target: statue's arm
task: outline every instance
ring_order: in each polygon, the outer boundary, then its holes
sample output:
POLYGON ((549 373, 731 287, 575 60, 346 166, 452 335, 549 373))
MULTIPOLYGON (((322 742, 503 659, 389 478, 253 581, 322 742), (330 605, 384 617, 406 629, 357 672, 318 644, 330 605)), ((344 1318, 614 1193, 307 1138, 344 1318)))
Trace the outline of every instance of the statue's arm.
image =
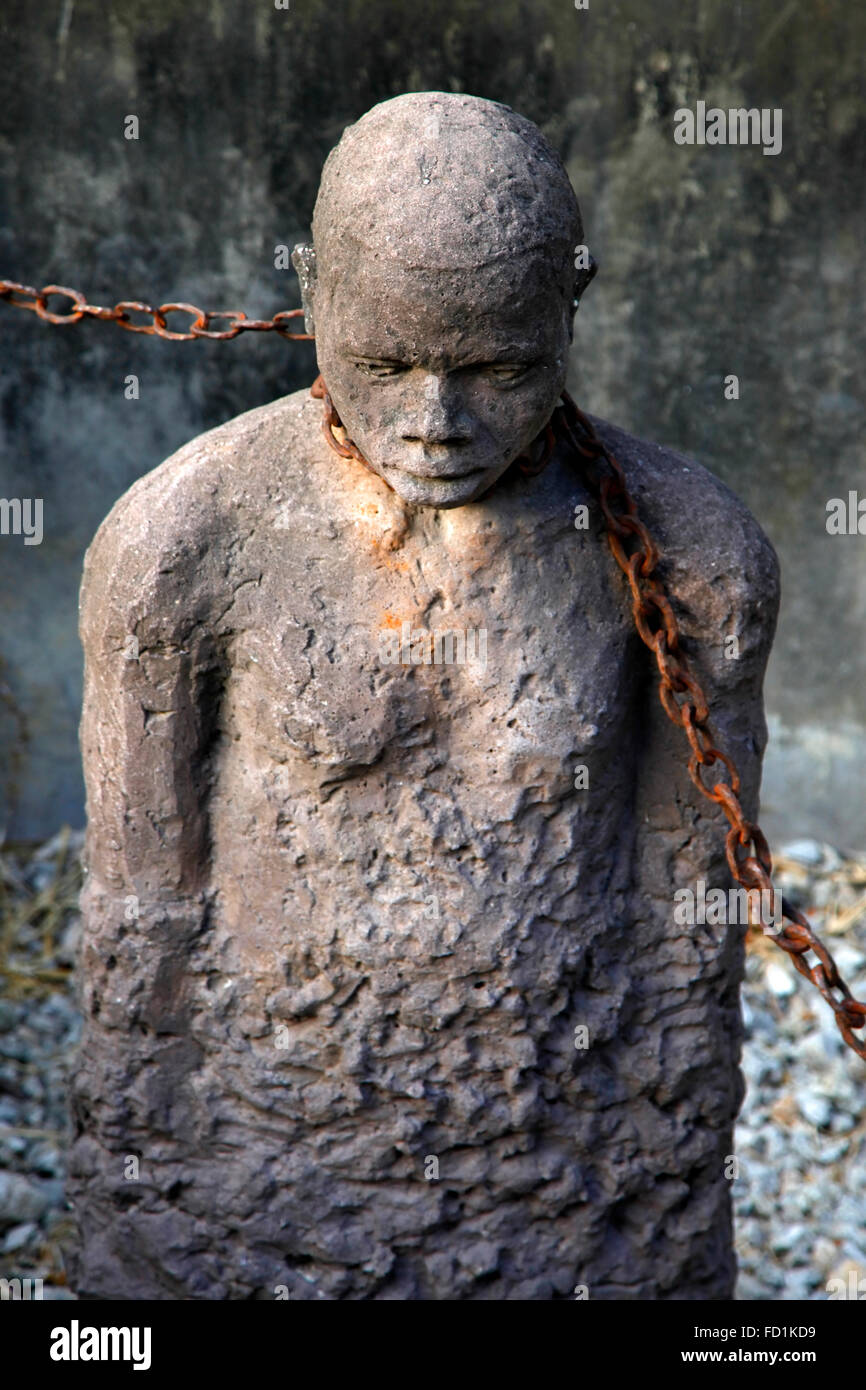
MULTIPOLYGON (((682 1051, 682 1068, 717 1106, 720 1119, 732 1114, 738 1103, 737 1059, 740 1033, 738 989, 742 973, 744 927, 676 923, 674 893, 682 887, 697 893, 697 881, 725 890, 734 886, 725 860, 725 837, 730 825, 721 808, 702 796, 687 773, 690 746, 683 730, 671 722, 660 705, 656 662, 641 644, 646 682, 641 706, 643 723, 638 764, 636 835, 636 909, 655 925, 649 934, 657 946, 643 962, 642 987, 650 1010, 660 998, 673 1015, 667 1044, 682 1051), (719 1056, 728 1055, 731 1069, 718 1067, 719 1056)), ((706 695, 710 710, 710 730, 715 744, 732 757, 741 777, 741 800, 747 820, 758 815, 761 766, 767 735, 763 703, 763 680, 775 630, 780 594, 777 556, 759 525, 733 493, 692 462, 660 452, 662 459, 643 473, 635 494, 639 509, 661 546, 660 573, 670 594, 688 660, 706 695)), ((728 779, 722 764, 704 770, 706 783, 728 779)))
MULTIPOLYGON (((157 470, 123 497, 99 531, 87 555, 81 595, 80 631, 86 660, 81 740, 87 796, 86 883, 82 900, 88 988, 101 993, 101 1024, 111 1026, 106 1010, 123 1026, 142 1009, 154 1027, 164 1027, 174 1010, 171 960, 181 978, 185 953, 201 927, 207 913, 209 762, 219 701, 222 662, 212 626, 214 599, 209 552, 183 524, 157 470), (137 1003, 115 997, 110 971, 120 952, 139 952, 137 1003), (150 962, 159 960, 163 984, 149 980, 150 962)), ((114 978, 131 978, 125 970, 114 978)))
MULTIPOLYGON (((710 731, 716 745, 734 759, 742 781, 741 798, 747 819, 754 820, 758 813, 761 766, 767 735, 763 701, 763 682, 776 627, 780 598, 779 566, 775 551, 757 521, 737 498, 717 480, 691 462, 690 475, 697 475, 692 494, 686 493, 681 508, 671 508, 662 547, 661 574, 671 597, 686 658, 706 694, 710 712, 710 731), (677 517, 682 525, 678 536, 675 531, 677 517)), ((684 768, 691 751, 685 733, 664 716, 659 724, 660 748, 678 750, 677 762, 684 768)), ((684 805, 695 811, 710 811, 713 824, 724 832, 729 827, 722 811, 706 802, 687 775, 682 787, 684 805)), ((729 779, 720 762, 704 771, 704 782, 729 779)))

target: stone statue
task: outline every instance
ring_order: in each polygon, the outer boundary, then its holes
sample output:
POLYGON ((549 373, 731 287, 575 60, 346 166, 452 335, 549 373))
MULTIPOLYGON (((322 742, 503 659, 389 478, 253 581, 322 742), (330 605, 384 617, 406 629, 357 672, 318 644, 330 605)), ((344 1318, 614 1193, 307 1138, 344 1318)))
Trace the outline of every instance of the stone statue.
MULTIPOLYGON (((81 974, 86 1027, 75 1091, 72 1195, 83 1238, 75 1278, 83 1297, 179 1299, 703 1299, 731 1297, 733 1273, 727 1164, 738 1103, 742 928, 675 925, 673 893, 699 879, 725 886, 724 821, 686 775, 687 743, 659 706, 651 658, 633 630, 627 587, 608 550, 598 508, 562 442, 537 476, 538 442, 563 390, 576 298, 590 276, 573 268, 583 233, 576 199, 559 159, 534 126, 504 106, 467 96, 421 92, 380 104, 346 132, 325 166, 309 247, 296 254, 342 457, 322 437, 322 401, 304 390, 196 438, 119 500, 88 551, 81 602, 87 685, 82 730, 89 817, 81 974)), ((656 538, 690 658, 711 700, 714 729, 743 772, 745 813, 754 817, 765 733, 760 690, 779 599, 775 553, 733 493, 695 463, 596 420, 656 538)))

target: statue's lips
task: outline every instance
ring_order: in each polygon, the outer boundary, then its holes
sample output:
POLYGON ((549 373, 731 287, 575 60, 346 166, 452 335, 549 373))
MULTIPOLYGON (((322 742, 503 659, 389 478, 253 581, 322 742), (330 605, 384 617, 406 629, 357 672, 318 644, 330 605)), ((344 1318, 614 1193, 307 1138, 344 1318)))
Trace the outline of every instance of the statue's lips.
POLYGON ((405 477, 424 483, 443 483, 460 481, 476 477, 487 471, 482 466, 460 472, 448 473, 424 473, 403 468, 396 465, 391 466, 405 477))
POLYGON ((447 475, 431 475, 412 473, 405 470, 401 470, 406 477, 422 482, 429 483, 444 483, 462 481, 477 476, 484 471, 480 469, 461 474, 447 475))

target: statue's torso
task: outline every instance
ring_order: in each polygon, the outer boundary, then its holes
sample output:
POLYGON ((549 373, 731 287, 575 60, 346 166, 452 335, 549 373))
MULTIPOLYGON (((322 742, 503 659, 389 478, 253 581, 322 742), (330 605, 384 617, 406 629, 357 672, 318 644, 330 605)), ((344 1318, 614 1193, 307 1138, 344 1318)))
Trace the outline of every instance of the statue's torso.
POLYGON ((631 753, 632 628, 617 570, 596 533, 575 530, 566 497, 558 519, 516 518, 495 505, 416 516, 394 549, 379 548, 368 518, 343 524, 322 495, 322 527, 335 527, 324 573, 314 536, 266 526, 244 548, 244 567, 256 580, 243 584, 233 615, 212 797, 215 881, 225 920, 233 923, 243 967, 282 979, 281 963, 264 961, 276 926, 290 956, 302 942, 317 952, 332 949, 380 968, 405 955, 416 961, 455 948, 479 969, 499 963, 509 933, 517 938, 558 899, 563 922, 577 912, 579 877, 609 849, 629 800, 621 794, 631 753))
MULTIPOLYGON (((99 684, 132 620, 123 615, 91 643, 91 879, 86 937, 94 1012, 79 1092, 100 1116, 101 1168, 148 1137, 152 1185, 117 1233, 117 1251, 171 1227, 173 1249, 142 1265, 141 1294, 170 1277, 195 1297, 264 1296, 284 1282, 294 1297, 563 1297, 588 1282, 592 1297, 667 1296, 688 1276, 706 1297, 729 1289, 728 1192, 722 1169, 735 1102, 737 954, 728 940, 672 928, 673 873, 703 871, 723 850, 696 821, 650 716, 652 662, 634 635, 627 588, 606 546, 595 505, 586 530, 573 526, 574 505, 590 501, 561 457, 532 485, 505 486, 473 507, 412 513, 361 467, 334 458, 319 436, 318 404, 294 397, 207 436, 145 483, 108 527, 89 582, 117 589, 150 643, 120 700, 129 753, 104 753, 100 731, 116 716, 99 684), (407 624, 413 652, 422 636, 461 632, 475 660, 408 664, 384 638, 407 624), (127 874, 168 885, 163 909, 145 904, 134 936, 118 914, 127 874), (131 522, 155 512, 160 547, 141 584, 124 573, 124 554, 148 557, 147 542, 126 539, 131 522), (177 896, 185 866, 151 847, 151 822, 159 845, 184 844, 206 898, 177 896), (187 838, 171 779, 181 803, 206 818, 205 841, 187 838), (100 795, 102 763, 109 778, 123 778, 119 818, 100 795), (138 776, 165 738, 164 771, 138 776), (178 729, 196 731, 186 760, 178 729)), ((687 520, 664 456, 645 468, 632 440, 631 466, 687 520)), ((686 603, 701 601, 699 558, 684 569, 686 603)), ((726 586, 741 557, 710 560, 726 586)))
POLYGON ((536 1188, 549 1223, 549 1250, 535 1255, 562 1287, 573 1269, 574 1203, 581 1200, 599 1131, 597 1117, 580 1118, 581 1093, 597 1089, 598 1052, 575 1040, 583 1028, 594 1045, 613 1035, 628 986, 596 977, 592 943, 627 931, 635 644, 621 580, 598 530, 575 529, 570 485, 551 476, 548 499, 535 510, 493 500, 449 513, 416 513, 404 532, 399 504, 357 469, 355 499, 315 492, 302 528, 277 504, 245 543, 231 625, 211 797, 213 922, 209 953, 222 961, 222 975, 209 986, 241 998, 236 1052, 223 1060, 220 1097, 208 1099, 221 1137, 243 1146, 266 1096, 281 1134, 273 1162, 284 1173, 286 1209, 302 1219, 306 1203, 318 1216, 307 1241, 330 1257, 328 1224, 369 1180, 381 1185, 374 1208, 388 1248, 407 1208, 433 1229, 466 1188, 468 1226, 515 1237, 502 1187, 536 1188), (476 660, 406 664, 419 636, 461 631, 476 660), (403 638, 405 621, 416 637, 408 652, 384 648, 385 635, 403 638), (430 1158, 437 1160, 439 1181, 424 1178, 430 1158), (554 1256, 564 1238, 572 1253, 554 1256))

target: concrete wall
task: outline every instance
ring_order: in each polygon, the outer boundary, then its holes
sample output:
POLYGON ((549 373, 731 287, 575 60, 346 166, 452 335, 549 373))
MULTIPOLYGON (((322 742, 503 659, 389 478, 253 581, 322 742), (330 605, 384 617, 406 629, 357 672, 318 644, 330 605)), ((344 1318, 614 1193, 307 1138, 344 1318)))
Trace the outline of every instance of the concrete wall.
MULTIPOLYGON (((785 605, 767 690, 773 740, 766 765, 764 818, 771 833, 820 833, 844 846, 866 845, 866 639, 866 536, 828 536, 825 502, 866 484, 862 447, 864 137, 863 62, 866 14, 842 0, 693 0, 689 3, 595 0, 579 11, 567 0, 441 0, 433 7, 396 0, 292 0, 286 12, 267 0, 55 0, 3 0, 0 28, 5 70, 0 117, 0 277, 81 287, 93 302, 182 300, 264 316, 299 303, 293 274, 274 269, 274 248, 306 234, 322 160, 344 126, 376 101, 409 89, 461 89, 507 102, 541 124, 566 157, 584 209, 588 241, 603 267, 579 311, 573 382, 583 406, 636 432, 692 452, 733 486, 758 515, 781 555, 785 605), (783 149, 773 157, 756 148, 680 146, 673 141, 674 111, 697 102, 783 109, 783 149), (723 378, 739 376, 740 400, 724 399, 723 378), (124 140, 124 117, 139 116, 139 140, 124 140)), ((80 683, 75 599, 83 552, 101 518, 130 483, 199 431, 312 380, 313 348, 252 335, 227 343, 165 343, 92 322, 56 329, 0 303, 0 496, 44 499, 44 541, 38 547, 0 536, 0 823, 14 839, 46 834, 62 820, 83 820, 76 736, 80 683), (138 375, 141 399, 125 399, 124 380, 138 375)))

